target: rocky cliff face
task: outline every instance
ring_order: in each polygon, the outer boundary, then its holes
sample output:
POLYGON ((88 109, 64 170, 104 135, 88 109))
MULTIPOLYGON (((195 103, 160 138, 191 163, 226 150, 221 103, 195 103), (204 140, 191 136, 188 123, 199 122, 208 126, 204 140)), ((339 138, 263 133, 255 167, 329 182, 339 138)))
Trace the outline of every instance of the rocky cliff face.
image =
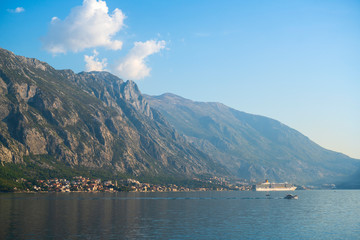
POLYGON ((324 149, 297 131, 286 126, 278 121, 264 117, 245 113, 230 108, 220 103, 212 103, 196 102, 171 94, 166 94, 159 96, 146 96, 152 107, 159 110, 175 128, 178 132, 182 134, 200 150, 207 153, 239 177, 261 181, 267 178, 273 181, 285 181, 298 183, 337 182, 354 173, 359 167, 360 161, 350 158, 342 154, 324 149))
POLYGON ((0 161, 5 162, 23 163, 24 156, 30 159, 35 156, 49 156, 56 161, 64 162, 71 167, 78 166, 93 168, 100 168, 105 167, 113 171, 137 175, 175 175, 180 174, 188 176, 193 176, 199 174, 226 174, 226 170, 205 154, 194 147, 177 134, 157 110, 152 109, 142 95, 135 83, 131 81, 123 81, 115 76, 105 72, 84 72, 76 74, 69 70, 56 70, 44 62, 15 55, 6 50, 0 48, 0 161))

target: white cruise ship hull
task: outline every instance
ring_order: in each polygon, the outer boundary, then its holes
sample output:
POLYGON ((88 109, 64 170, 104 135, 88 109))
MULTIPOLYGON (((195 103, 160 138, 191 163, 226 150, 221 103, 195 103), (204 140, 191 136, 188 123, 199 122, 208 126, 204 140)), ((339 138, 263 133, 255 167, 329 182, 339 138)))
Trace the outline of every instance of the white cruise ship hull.
POLYGON ((256 184, 254 187, 255 191, 293 191, 297 188, 293 185, 288 183, 270 183, 267 179, 264 183, 256 184))
POLYGON ((255 190, 258 191, 293 191, 297 188, 296 187, 282 188, 257 188, 256 186, 255 190))

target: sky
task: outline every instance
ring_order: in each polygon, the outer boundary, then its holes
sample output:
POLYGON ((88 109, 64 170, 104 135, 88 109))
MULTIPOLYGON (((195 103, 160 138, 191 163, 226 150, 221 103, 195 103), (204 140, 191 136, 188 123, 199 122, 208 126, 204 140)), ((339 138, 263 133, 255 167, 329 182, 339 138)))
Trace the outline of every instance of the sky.
POLYGON ((56 69, 71 69, 75 72, 101 70, 109 71, 125 80, 130 79, 135 81, 143 93, 157 95, 170 92, 195 101, 219 102, 241 111, 273 118, 297 130, 323 147, 360 159, 360 1, 354 0, 242 0, 170 0, 64 0, 60 1, 46 0, 0 0, 0 47, 11 51, 18 55, 35 58, 48 63, 56 69))

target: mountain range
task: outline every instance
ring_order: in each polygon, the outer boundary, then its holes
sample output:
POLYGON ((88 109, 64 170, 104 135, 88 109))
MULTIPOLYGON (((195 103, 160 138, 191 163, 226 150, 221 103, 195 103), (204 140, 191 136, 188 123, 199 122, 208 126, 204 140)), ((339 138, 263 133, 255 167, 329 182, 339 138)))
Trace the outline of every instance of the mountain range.
POLYGON ((343 154, 324 149, 297 131, 276 120, 235 110, 220 103, 209 103, 192 101, 173 94, 164 94, 160 96, 146 96, 146 100, 155 108, 160 111, 179 133, 199 149, 208 154, 229 169, 231 173, 241 178, 258 180, 266 178, 276 181, 286 181, 300 183, 317 183, 330 181, 339 181, 350 174, 359 167, 359 161, 350 158, 343 154))
POLYGON ((60 166, 70 172, 80 170, 93 171, 102 170, 109 174, 121 174, 129 176, 170 176, 176 178, 189 178, 203 176, 223 176, 258 181, 268 178, 273 181, 287 181, 295 183, 322 183, 338 181, 355 174, 359 167, 359 161, 342 154, 324 149, 297 131, 273 119, 241 112, 219 103, 195 102, 170 93, 157 96, 143 95, 133 81, 124 81, 108 72, 82 72, 77 74, 70 70, 56 70, 46 63, 35 59, 18 56, 4 49, 0 49, 0 160, 2 166, 22 166, 23 172, 54 171, 60 166))
POLYGON ((91 169, 107 169, 111 172, 133 175, 133 176, 154 175, 192 176, 206 174, 227 175, 227 170, 208 156, 190 144, 173 129, 158 111, 150 107, 143 97, 136 84, 131 81, 124 81, 106 72, 84 72, 76 74, 70 70, 56 70, 47 64, 38 60, 17 56, 3 48, 0 53, 0 158, 2 162, 25 164, 24 158, 31 162, 38 161, 39 167, 52 168, 40 159, 50 159, 50 162, 61 162, 70 167, 83 167, 91 169))

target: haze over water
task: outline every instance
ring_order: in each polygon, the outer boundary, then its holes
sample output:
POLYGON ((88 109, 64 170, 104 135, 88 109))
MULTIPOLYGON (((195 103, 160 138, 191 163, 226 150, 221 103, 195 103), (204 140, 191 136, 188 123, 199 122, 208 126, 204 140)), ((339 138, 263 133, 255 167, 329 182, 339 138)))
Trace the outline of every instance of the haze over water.
POLYGON ((299 196, 299 200, 287 200, 282 198, 287 194, 283 192, 273 192, 270 197, 266 197, 264 192, 205 192, 159 193, 81 193, 59 194, 54 193, 36 194, 0 194, 0 239, 292 239, 357 239, 360 235, 359 205, 360 191, 341 190, 329 191, 295 191, 299 196))

